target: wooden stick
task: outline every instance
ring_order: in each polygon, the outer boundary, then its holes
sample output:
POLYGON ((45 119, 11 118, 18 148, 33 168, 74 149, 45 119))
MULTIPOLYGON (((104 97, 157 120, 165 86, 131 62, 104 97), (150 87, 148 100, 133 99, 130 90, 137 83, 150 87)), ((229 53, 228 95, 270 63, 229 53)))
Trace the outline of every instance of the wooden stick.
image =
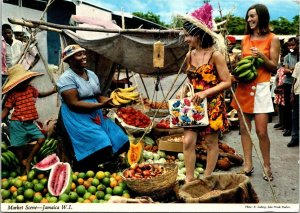
POLYGON ((48 22, 42 21, 27 20, 8 18, 9 22, 14 23, 16 23, 20 25, 24 25, 29 27, 45 29, 46 26, 50 28, 47 29, 56 30, 63 29, 76 30, 87 31, 106 32, 110 33, 131 34, 133 33, 138 34, 171 34, 171 33, 175 34, 179 34, 182 30, 174 30, 172 29, 166 30, 152 29, 154 30, 142 29, 119 29, 121 30, 111 29, 94 28, 88 27, 81 27, 64 25, 56 24, 48 22))
POLYGON ((37 25, 30 22, 26 21, 22 19, 20 19, 8 18, 8 21, 13 24, 16 24, 24 26, 31 28, 38 28, 44 30, 51 31, 55 32, 60 33, 63 31, 61 30, 50 27, 42 25, 37 25))

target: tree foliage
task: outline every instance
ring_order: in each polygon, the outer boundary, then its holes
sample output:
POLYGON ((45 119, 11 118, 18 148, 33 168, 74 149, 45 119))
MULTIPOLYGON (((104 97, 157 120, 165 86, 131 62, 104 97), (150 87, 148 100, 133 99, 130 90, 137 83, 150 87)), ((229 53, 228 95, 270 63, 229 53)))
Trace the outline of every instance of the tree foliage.
POLYGON ((165 23, 160 20, 160 16, 148 11, 147 13, 137 12, 136 12, 131 13, 136 16, 147 20, 161 25, 164 26, 168 26, 165 23))
MULTIPOLYGON (((280 35, 295 34, 299 34, 299 15, 298 15, 294 17, 292 21, 290 21, 287 19, 283 17, 281 17, 276 20, 269 21, 272 29, 275 34, 280 35)), ((237 17, 232 15, 224 17, 220 18, 220 17, 215 18, 215 22, 218 23, 226 19, 227 19, 226 25, 226 29, 228 34, 237 35, 243 35, 245 30, 246 24, 245 19, 241 17, 237 17)), ((182 20, 175 16, 174 15, 171 19, 171 23, 167 24, 160 20, 160 16, 155 14, 152 12, 143 13, 141 12, 133 12, 133 15, 137 16, 141 18, 142 18, 169 28, 175 29, 176 28, 181 28, 183 24, 182 20)))

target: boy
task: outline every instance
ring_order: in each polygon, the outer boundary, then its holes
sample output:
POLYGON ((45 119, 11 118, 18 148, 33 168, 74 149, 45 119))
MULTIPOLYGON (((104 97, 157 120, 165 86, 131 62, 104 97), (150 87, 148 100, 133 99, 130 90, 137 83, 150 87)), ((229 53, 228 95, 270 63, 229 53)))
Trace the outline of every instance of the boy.
POLYGON ((7 97, 4 106, 2 110, 2 121, 10 114, 10 110, 13 109, 9 124, 10 136, 10 142, 16 154, 26 169, 27 174, 30 169, 30 164, 34 156, 38 152, 42 145, 45 140, 45 138, 34 122, 38 117, 37 110, 35 106, 36 98, 39 97, 45 97, 51 95, 57 91, 55 87, 50 91, 41 93, 35 88, 28 83, 35 77, 42 75, 42 73, 27 71, 22 64, 18 64, 11 67, 8 71, 8 81, 3 87, 2 93, 4 94, 7 93, 7 97), (31 152, 27 158, 23 160, 22 146, 31 141, 32 139, 36 139, 37 141, 31 152))

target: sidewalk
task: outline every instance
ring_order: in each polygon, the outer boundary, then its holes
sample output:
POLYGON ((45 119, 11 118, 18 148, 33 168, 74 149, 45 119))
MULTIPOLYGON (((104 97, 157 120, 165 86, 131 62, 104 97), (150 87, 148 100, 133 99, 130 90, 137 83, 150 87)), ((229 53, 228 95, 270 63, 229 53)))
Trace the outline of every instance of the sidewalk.
MULTIPOLYGON (((279 203, 285 203, 294 204, 299 203, 299 147, 292 147, 290 148, 286 146, 292 137, 286 137, 282 136, 282 131, 273 129, 274 124, 278 122, 278 116, 273 116, 272 122, 268 124, 269 134, 271 145, 271 163, 274 179, 271 183, 276 196, 279 203)), ((254 189, 256 192, 261 203, 276 203, 269 184, 269 183, 262 179, 263 170, 258 158, 262 159, 258 142, 253 123, 251 139, 252 138, 258 153, 258 156, 254 149, 252 153, 254 166, 254 172, 250 178, 254 189)), ((224 134, 222 141, 227 143, 236 150, 237 153, 243 155, 242 147, 239 132, 238 130, 232 130, 228 133, 224 134)), ((176 75, 165 77, 161 80, 163 90, 158 91, 157 101, 162 101, 163 97, 162 93, 167 94, 175 80, 176 75)), ((155 77, 151 77, 143 79, 151 99, 153 97, 155 77)), ((146 97, 146 93, 139 77, 135 76, 132 80, 135 84, 135 79, 139 87, 139 91, 146 97)), ((183 80, 186 75, 179 75, 179 77, 175 83, 170 95, 175 91, 183 80)), ((238 167, 233 167, 228 172, 236 173, 242 169, 242 166, 238 167)))
MULTIPOLYGON (((274 179, 271 183, 276 196, 279 203, 288 203, 292 204, 299 203, 299 146, 295 147, 287 147, 287 143, 290 141, 291 137, 286 137, 282 136, 282 131, 273 129, 274 124, 278 122, 278 116, 273 116, 272 123, 268 124, 269 135, 271 143, 271 163, 274 179)), ((252 127, 251 139, 252 138, 258 153, 256 153, 254 147, 252 152, 254 167, 254 172, 250 178, 254 189, 258 196, 260 203, 276 203, 269 183, 262 178, 263 169, 259 161, 260 158, 262 162, 258 139, 255 132, 254 127, 252 127)), ((227 143, 236 150, 237 153, 243 155, 242 147, 239 132, 238 130, 231 130, 229 133, 225 134, 222 141, 227 143)), ((240 171, 241 167, 234 167, 228 172, 235 172, 240 171)))

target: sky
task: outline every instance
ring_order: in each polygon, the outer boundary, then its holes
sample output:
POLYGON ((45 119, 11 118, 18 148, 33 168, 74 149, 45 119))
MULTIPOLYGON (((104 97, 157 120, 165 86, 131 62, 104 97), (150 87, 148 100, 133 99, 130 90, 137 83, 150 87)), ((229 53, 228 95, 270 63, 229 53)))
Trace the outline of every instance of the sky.
MULTIPOLYGON (((123 11, 125 13, 140 12, 147 13, 148 11, 160 16, 161 21, 169 24, 173 15, 180 14, 184 14, 192 12, 197 9, 203 5, 203 0, 84 0, 87 2, 94 4, 98 6, 115 12, 119 12, 123 11)), ((299 15, 300 10, 299 9, 300 3, 299 5, 300 0, 233 0, 210 0, 210 4, 214 7, 213 17, 220 17, 219 7, 218 4, 219 4, 222 12, 222 16, 225 16, 229 14, 240 17, 244 18, 245 14, 247 10, 252 4, 259 3, 263 3, 268 7, 271 19, 272 20, 278 19, 280 16, 286 18, 291 21, 295 15, 299 15)))

